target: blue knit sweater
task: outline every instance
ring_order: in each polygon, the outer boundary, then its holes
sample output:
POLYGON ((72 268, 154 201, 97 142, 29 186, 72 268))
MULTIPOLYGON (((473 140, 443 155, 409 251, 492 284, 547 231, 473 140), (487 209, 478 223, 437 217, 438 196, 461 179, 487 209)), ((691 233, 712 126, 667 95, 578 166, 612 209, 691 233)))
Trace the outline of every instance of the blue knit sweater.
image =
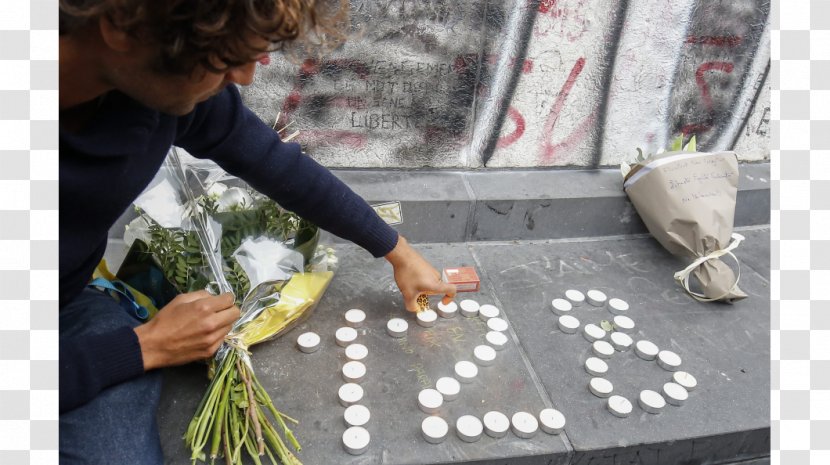
MULTIPOLYGON (((315 223, 322 228, 359 245, 376 257, 386 255, 397 243, 397 232, 383 222, 363 200, 326 169, 302 153, 298 144, 283 143, 272 130, 243 105, 236 86, 228 86, 225 91, 197 106, 188 116, 176 117, 154 111, 117 92, 111 92, 104 97, 92 121, 79 132, 60 131, 60 214, 59 219, 60 247, 60 308, 75 299, 87 283, 104 253, 109 228, 151 181, 172 144, 182 147, 195 156, 214 160, 226 171, 243 179, 260 192, 265 193, 286 208, 315 223)), ((143 363, 137 337, 131 328, 121 328, 110 333, 60 339, 60 411, 67 411, 86 403, 105 388, 143 374, 143 363)))

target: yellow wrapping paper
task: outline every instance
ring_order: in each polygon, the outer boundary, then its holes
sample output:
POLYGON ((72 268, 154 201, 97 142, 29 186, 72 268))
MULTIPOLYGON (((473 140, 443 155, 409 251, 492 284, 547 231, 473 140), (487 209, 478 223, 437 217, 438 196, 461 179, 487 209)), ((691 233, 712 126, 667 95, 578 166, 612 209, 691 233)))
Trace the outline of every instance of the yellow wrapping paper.
POLYGON ((301 321, 309 316, 327 288, 333 277, 333 271, 324 272, 310 272, 294 274, 280 291, 280 300, 274 305, 266 308, 253 320, 242 327, 235 334, 228 336, 237 340, 245 348, 276 337, 292 328, 301 321))

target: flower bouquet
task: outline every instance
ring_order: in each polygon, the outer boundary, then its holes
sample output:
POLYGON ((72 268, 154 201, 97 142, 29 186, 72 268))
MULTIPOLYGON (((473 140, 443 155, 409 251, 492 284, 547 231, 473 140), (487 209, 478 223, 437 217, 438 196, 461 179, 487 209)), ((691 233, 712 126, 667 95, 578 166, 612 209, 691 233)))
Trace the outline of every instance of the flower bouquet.
POLYGON ((682 134, 673 141, 669 151, 662 151, 644 157, 641 150, 634 165, 620 164, 624 183, 624 190, 653 237, 670 253, 693 260, 686 268, 675 273, 674 279, 692 297, 702 302, 719 301, 730 303, 748 297, 738 286, 740 275, 740 262, 732 252, 745 238, 741 235, 733 232, 733 226, 739 178, 737 158, 734 152, 705 153, 696 151, 696 141, 694 135, 684 147, 682 134), (720 258, 728 255, 737 263, 737 274, 720 258), (689 280, 693 276, 698 280, 700 292, 693 291, 689 280))
POLYGON ((297 421, 277 410, 254 372, 248 348, 253 345, 279 336, 309 316, 329 284, 337 261, 333 250, 318 245, 319 231, 316 226, 283 209, 273 201, 251 189, 240 180, 229 176, 212 162, 194 159, 179 149, 173 148, 160 172, 134 204, 139 216, 126 227, 125 241, 131 248, 118 274, 119 278, 155 299, 157 307, 162 307, 178 293, 206 289, 214 293, 232 292, 242 313, 209 366, 210 384, 184 436, 194 463, 223 456, 227 464, 241 464, 243 451, 258 465, 266 455, 272 463, 299 464, 286 441, 297 451, 301 448, 288 425, 297 421))

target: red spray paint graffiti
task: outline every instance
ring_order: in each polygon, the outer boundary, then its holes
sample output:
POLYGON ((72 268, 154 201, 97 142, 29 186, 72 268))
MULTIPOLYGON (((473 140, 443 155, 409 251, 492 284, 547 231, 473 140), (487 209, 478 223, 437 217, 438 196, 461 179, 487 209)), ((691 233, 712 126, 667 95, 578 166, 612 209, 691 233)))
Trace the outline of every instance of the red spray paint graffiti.
MULTIPOLYGON (((711 115, 714 111, 714 103, 712 99, 710 90, 705 78, 707 71, 720 71, 726 73, 732 73, 734 66, 731 62, 705 62, 698 67, 695 75, 697 84, 700 91, 705 109, 711 115)), ((691 134, 701 134, 711 129, 713 124, 706 122, 690 123, 680 128, 682 134, 690 135, 691 134)))
MULTIPOLYGON (((706 111, 711 115, 714 111, 714 105, 708 83, 706 81, 705 76, 707 71, 721 71, 725 73, 732 73, 735 67, 731 62, 713 61, 702 63, 698 68, 695 74, 696 82, 700 92, 706 111)), ((712 36, 703 36, 689 35, 686 40, 687 44, 732 48, 741 45, 743 41, 743 37, 734 35, 712 36)), ((712 129, 713 125, 708 122, 687 123, 680 128, 681 134, 702 134, 712 129)))
MULTIPOLYGON (((287 124, 302 102, 302 91, 307 83, 315 76, 320 74, 322 70, 348 70, 355 74, 362 80, 366 80, 369 76, 368 66, 358 60, 346 59, 337 59, 320 62, 314 59, 308 59, 303 62, 299 70, 294 87, 285 100, 283 105, 280 125, 287 124)), ((313 130, 302 130, 298 138, 302 142, 309 142, 326 139, 329 144, 345 145, 354 148, 362 148, 366 146, 367 140, 365 135, 357 132, 347 131, 313 130)), ((348 107, 349 103, 346 98, 335 98, 329 103, 334 107, 348 107)))
POLYGON ((556 5, 556 0, 542 0, 539 5, 538 11, 543 14, 554 13, 555 11, 554 9, 556 5))
POLYGON ((522 114, 518 110, 511 106, 508 110, 507 116, 514 122, 515 128, 511 133, 503 136, 498 139, 496 146, 497 149, 508 147, 521 138, 525 130, 525 120, 522 114))
POLYGON ((546 37, 549 33, 554 33, 566 39, 572 43, 580 39, 590 28, 590 22, 587 18, 585 12, 587 5, 587 0, 577 0, 575 5, 567 2, 563 5, 558 4, 557 0, 543 0, 539 3, 538 10, 540 14, 548 16, 554 20, 546 25, 541 22, 537 22, 534 26, 534 35, 538 37, 546 37))
POLYGON ((734 67, 732 63, 728 62, 706 62, 699 66, 696 72, 696 81, 702 96, 704 104, 709 111, 712 111, 713 107, 713 103, 708 85, 705 79, 705 73, 710 70, 719 71, 726 73, 732 73, 734 67))
MULTIPOLYGON (((496 147, 498 149, 507 147, 518 141, 524 134, 526 127, 525 118, 518 109, 510 106, 507 111, 507 116, 514 124, 514 130, 510 133, 500 137, 497 142, 496 147)), ((467 71, 471 63, 475 63, 478 59, 478 55, 474 54, 458 55, 453 62, 453 71, 459 74, 467 71)), ((532 59, 523 59, 521 73, 528 74, 533 72, 534 63, 532 59)), ((490 65, 495 65, 500 57, 495 54, 489 54, 484 56, 484 62, 490 65)), ((486 98, 489 88, 486 84, 480 83, 478 90, 478 95, 486 98)), ((516 66, 516 59, 512 58, 510 62, 510 67, 516 66)))
POLYGON ((562 142, 554 143, 551 141, 552 135, 568 97, 575 83, 585 66, 585 58, 581 57, 575 64, 558 95, 544 126, 541 160, 543 164, 551 162, 556 154, 560 152, 569 150, 584 138, 588 133, 595 120, 597 115, 595 110, 581 121, 577 126, 562 142))
POLYGON ((692 36, 687 37, 686 43, 692 44, 707 45, 723 47, 734 47, 740 45, 742 42, 742 36, 696 36, 692 35, 692 36))

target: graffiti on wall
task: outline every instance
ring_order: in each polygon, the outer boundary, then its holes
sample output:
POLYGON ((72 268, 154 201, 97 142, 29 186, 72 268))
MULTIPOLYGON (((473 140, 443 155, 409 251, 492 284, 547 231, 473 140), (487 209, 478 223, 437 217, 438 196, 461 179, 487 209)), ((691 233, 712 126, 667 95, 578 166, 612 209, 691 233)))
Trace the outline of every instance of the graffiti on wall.
POLYGON ((358 167, 455 168, 616 165, 640 147, 655 148, 678 133, 695 134, 702 149, 740 149, 749 153, 744 159, 766 158, 768 116, 768 32, 769 0, 700 1, 630 0, 520 0, 497 2, 490 0, 385 0, 381 1, 353 0, 351 4, 353 31, 347 44, 327 57, 295 63, 273 60, 271 65, 259 68, 256 83, 242 91, 247 104, 265 120, 299 129, 299 139, 309 154, 328 166, 358 167))
POLYGON ((671 112, 671 128, 676 132, 699 134, 698 139, 705 146, 708 142, 717 138, 730 119, 747 119, 747 114, 733 114, 734 105, 742 87, 749 81, 757 91, 764 74, 753 75, 750 71, 768 15, 768 9, 759 8, 754 2, 717 1, 713 2, 701 2, 701 6, 695 9, 691 18, 691 23, 682 51, 676 73, 671 112))

